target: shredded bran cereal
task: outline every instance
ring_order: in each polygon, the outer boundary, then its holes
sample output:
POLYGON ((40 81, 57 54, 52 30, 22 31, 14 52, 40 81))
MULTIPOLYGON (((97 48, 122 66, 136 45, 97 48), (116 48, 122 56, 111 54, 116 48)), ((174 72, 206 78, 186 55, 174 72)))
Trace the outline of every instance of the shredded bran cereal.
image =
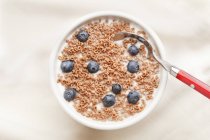
MULTIPOLYGON (((159 64, 152 58, 147 58, 147 53, 144 45, 139 45, 139 53, 137 56, 123 55, 127 53, 127 47, 132 44, 136 44, 137 40, 129 38, 123 40, 123 45, 119 45, 112 40, 112 35, 120 31, 130 32, 134 33, 135 29, 131 27, 129 23, 120 20, 112 21, 111 25, 102 21, 97 21, 86 24, 76 31, 74 33, 70 39, 66 41, 69 47, 65 47, 58 58, 61 61, 71 60, 74 61, 74 68, 72 72, 59 74, 57 82, 64 86, 66 88, 75 88, 77 92, 76 98, 72 101, 75 109, 84 116, 99 120, 105 120, 118 121, 142 111, 143 111, 146 106, 147 100, 152 100, 154 91, 158 87, 159 81, 158 72, 159 74, 159 64), (111 107, 98 107, 102 102, 102 98, 110 92, 113 84, 117 83, 121 85, 123 89, 119 95, 116 95, 116 103, 111 107), (128 72, 125 64, 130 60, 136 60, 140 63, 140 68, 139 72, 133 74, 128 72), (134 105, 127 102, 127 93, 132 90, 137 90, 140 94, 140 99, 137 104, 134 105), (100 70, 95 74, 88 73, 87 67, 87 61, 94 60, 100 64, 100 70), (90 36, 87 41, 83 43, 77 40, 76 35, 80 29, 87 31, 90 36)), ((144 31, 137 31, 136 33, 143 36, 144 38, 148 39, 148 37, 144 31)))

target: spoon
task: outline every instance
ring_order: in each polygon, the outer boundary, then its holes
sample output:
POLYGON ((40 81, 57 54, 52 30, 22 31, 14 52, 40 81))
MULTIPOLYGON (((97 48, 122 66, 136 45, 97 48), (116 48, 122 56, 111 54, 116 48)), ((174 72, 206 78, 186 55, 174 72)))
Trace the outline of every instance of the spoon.
POLYGON ((126 32, 119 32, 113 36, 113 39, 114 41, 121 40, 128 37, 137 39, 139 41, 145 45, 148 50, 148 56, 152 56, 163 68, 173 76, 175 77, 195 90, 199 92, 205 96, 209 99, 210 99, 210 86, 209 86, 203 82, 194 77, 183 70, 182 70, 178 68, 173 65, 170 64, 164 60, 163 60, 159 57, 157 55, 154 48, 153 48, 147 40, 142 37, 138 35, 126 32))

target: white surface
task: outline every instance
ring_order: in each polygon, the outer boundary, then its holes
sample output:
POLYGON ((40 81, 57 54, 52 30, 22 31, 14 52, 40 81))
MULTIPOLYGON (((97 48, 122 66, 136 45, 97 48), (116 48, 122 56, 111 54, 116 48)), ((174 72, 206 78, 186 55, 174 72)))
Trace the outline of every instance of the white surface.
POLYGON ((155 30, 166 47, 168 61, 182 68, 206 82, 210 84, 210 65, 209 61, 210 47, 210 8, 210 1, 206 0, 189 0, 155 1, 149 0, 145 1, 137 0, 129 1, 131 0, 108 0, 104 1, 92 0, 85 1, 61 0, 26 0, 1 0, 0 15, 0 101, 0 139, 6 140, 21 139, 19 140, 60 139, 73 139, 77 140, 84 139, 89 140, 96 139, 105 140, 109 139, 150 140, 209 140, 210 136, 210 103, 207 99, 170 76, 164 96, 160 103, 150 115, 140 123, 122 130, 112 131, 99 131, 87 128, 73 121, 63 110, 58 103, 51 90, 49 85, 48 62, 50 53, 57 40, 60 39, 69 27, 72 21, 87 13, 102 10, 120 10, 138 17, 155 30))

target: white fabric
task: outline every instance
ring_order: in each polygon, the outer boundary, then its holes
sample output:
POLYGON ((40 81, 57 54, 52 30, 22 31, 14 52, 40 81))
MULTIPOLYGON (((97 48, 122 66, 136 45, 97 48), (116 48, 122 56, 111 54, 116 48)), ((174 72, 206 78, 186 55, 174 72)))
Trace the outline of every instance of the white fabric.
POLYGON ((85 0, 83 1, 75 0, 1 0, 0 11, 0 139, 9 140, 17 139, 26 140, 38 140, 40 139, 49 140, 65 139, 80 140, 84 139, 89 140, 97 139, 104 140, 112 139, 137 140, 210 140, 210 101, 175 79, 171 76, 169 76, 168 84, 163 97, 159 104, 151 114, 147 118, 135 125, 122 130, 110 131, 98 131, 83 126, 77 123, 68 116, 61 107, 54 96, 49 85, 48 63, 51 51, 57 41, 60 40, 68 29, 71 23, 78 18, 88 13, 103 10, 118 10, 136 16, 154 29, 162 40, 166 49, 168 61, 182 68, 206 82, 210 84, 210 63, 209 59, 210 51, 210 7, 210 1, 206 0, 175 0, 167 1, 161 0, 157 1, 147 0, 106 0, 102 1, 96 0, 85 0))

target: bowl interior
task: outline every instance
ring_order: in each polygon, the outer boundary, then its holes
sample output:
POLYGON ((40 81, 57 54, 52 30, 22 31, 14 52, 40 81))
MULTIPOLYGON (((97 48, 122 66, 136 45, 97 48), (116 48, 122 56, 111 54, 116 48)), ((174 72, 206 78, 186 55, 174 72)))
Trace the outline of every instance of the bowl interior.
POLYGON ((147 116, 156 105, 160 99, 161 96, 165 87, 167 79, 167 72, 164 71, 162 67, 160 70, 160 82, 159 86, 155 91, 154 95, 154 99, 148 103, 146 107, 142 112, 138 113, 133 116, 127 118, 122 121, 110 122, 112 121, 97 121, 83 116, 79 113, 64 100, 63 97, 64 88, 59 84, 57 84, 57 74, 60 73, 60 63, 58 59, 57 59, 62 49, 65 45, 65 41, 71 36, 71 34, 81 26, 86 23, 100 18, 104 19, 108 18, 109 19, 121 19, 132 23, 138 26, 144 30, 148 35, 154 47, 156 47, 156 50, 158 54, 161 58, 165 58, 165 54, 163 46, 161 42, 155 33, 149 28, 140 21, 136 19, 136 18, 126 14, 117 12, 96 12, 98 13, 91 14, 81 18, 71 27, 69 31, 60 43, 55 48, 52 54, 50 62, 50 70, 51 84, 55 94, 59 102, 65 110, 72 118, 86 126, 97 129, 107 130, 123 128, 131 125, 141 120, 147 116))

